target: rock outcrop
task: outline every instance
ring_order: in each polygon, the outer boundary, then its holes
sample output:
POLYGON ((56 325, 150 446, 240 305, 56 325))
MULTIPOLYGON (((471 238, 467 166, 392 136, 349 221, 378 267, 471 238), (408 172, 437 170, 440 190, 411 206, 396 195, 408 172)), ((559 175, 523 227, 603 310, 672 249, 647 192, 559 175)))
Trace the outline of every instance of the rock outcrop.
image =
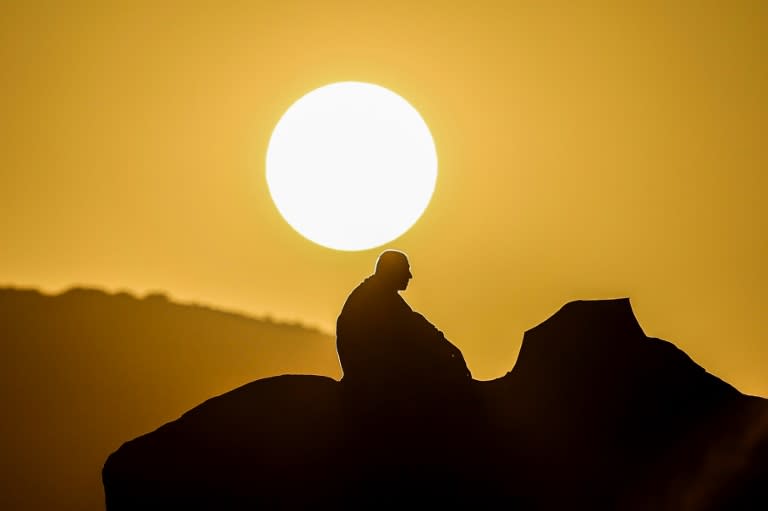
POLYGON ((488 382, 471 382, 449 388, 432 387, 427 380, 361 393, 343 382, 317 376, 288 375, 256 381, 208 401, 153 432, 128 442, 108 458, 102 472, 108 511, 156 508, 234 509, 247 508, 388 508, 425 504, 472 508, 495 507, 502 503, 513 509, 768 509, 768 401, 745 395, 707 372, 671 343, 646 337, 634 317, 628 299, 569 303, 545 322, 526 332, 516 367, 502 378, 488 382))
POLYGON ((51 295, 36 289, 0 288, 0 510, 104 511, 104 495, 100 472, 106 457, 126 441, 176 418, 205 399, 256 379, 289 371, 340 377, 341 373, 333 337, 319 331, 266 318, 251 317, 195 304, 180 303, 157 293, 140 297, 125 292, 113 293, 97 289, 75 288, 51 295))

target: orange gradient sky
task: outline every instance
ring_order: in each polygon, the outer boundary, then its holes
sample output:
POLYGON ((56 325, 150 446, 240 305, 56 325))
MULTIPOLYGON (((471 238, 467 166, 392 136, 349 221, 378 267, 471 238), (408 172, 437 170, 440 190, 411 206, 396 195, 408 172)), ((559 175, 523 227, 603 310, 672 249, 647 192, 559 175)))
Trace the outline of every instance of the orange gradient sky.
POLYGON ((371 271, 378 249, 355 253, 337 252, 310 243, 284 222, 268 196, 263 159, 271 131, 284 111, 304 93, 328 83, 347 80, 374 82, 399 93, 418 109, 432 131, 438 152, 439 176, 431 205, 411 230, 388 246, 410 254, 415 277, 404 297, 461 348, 477 379, 501 376, 514 365, 523 333, 570 300, 629 296, 646 334, 671 340, 706 368, 745 392, 768 396, 768 344, 765 333, 768 278, 768 188, 766 142, 768 111, 768 5, 764 2, 650 2, 630 8, 626 3, 524 2, 181 2, 177 5, 131 2, 25 3, 3 5, 0 29, 0 283, 57 291, 75 284, 136 291, 162 290, 177 299, 301 321, 332 333, 337 315, 348 292, 371 271))

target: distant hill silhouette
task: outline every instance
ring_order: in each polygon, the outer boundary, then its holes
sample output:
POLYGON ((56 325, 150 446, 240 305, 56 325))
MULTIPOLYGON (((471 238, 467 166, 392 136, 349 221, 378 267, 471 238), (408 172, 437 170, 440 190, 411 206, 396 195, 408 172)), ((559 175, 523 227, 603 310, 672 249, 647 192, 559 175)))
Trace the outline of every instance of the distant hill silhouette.
POLYGON ((569 303, 543 323, 526 332, 518 362, 507 375, 489 382, 470 382, 449 392, 413 387, 384 388, 367 402, 360 401, 348 383, 317 376, 282 376, 252 382, 200 404, 177 420, 124 444, 104 463, 103 476, 108 510, 149 509, 304 509, 350 509, 432 507, 539 509, 705 510, 768 509, 768 401, 745 395, 707 372, 669 342, 646 337, 634 317, 628 299, 569 303))
POLYGON ((180 305, 157 293, 140 299, 126 293, 109 294, 98 290, 77 288, 51 297, 34 290, 0 288, 0 460, 0 509, 104 510, 104 496, 99 474, 105 457, 124 441, 179 416, 185 410, 207 398, 257 378, 295 372, 341 377, 333 337, 298 325, 257 319, 194 305, 180 305))

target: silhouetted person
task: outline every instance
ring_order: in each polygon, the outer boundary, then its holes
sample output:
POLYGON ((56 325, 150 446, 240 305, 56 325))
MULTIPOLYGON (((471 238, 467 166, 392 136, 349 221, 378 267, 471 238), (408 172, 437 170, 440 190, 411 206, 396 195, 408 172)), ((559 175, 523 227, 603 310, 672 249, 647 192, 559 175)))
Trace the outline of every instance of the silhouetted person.
MULTIPOLYGON (((349 445, 350 458, 345 461, 357 476, 387 488, 403 488, 398 478, 419 466, 429 466, 428 475, 419 477, 419 491, 425 495, 445 495, 445 487, 456 488, 451 475, 439 467, 477 468, 469 453, 481 451, 474 442, 468 441, 465 448, 458 439, 478 438, 472 429, 479 423, 471 376, 460 351, 433 325, 408 305, 398 292, 406 289, 412 276, 406 254, 388 249, 378 257, 374 273, 354 289, 347 299, 337 320, 337 349, 343 372, 344 401, 348 426, 344 436, 349 445)), ((360 488, 362 495, 373 493, 375 488, 360 488)), ((402 501, 396 494, 393 499, 402 501)))
POLYGON ((409 306, 398 292, 405 290, 412 276, 407 256, 400 251, 386 250, 378 257, 375 267, 375 273, 364 280, 348 297, 337 320, 337 349, 344 374, 344 381, 350 383, 366 383, 417 386, 421 384, 463 382, 469 381, 471 376, 460 351, 446 339, 442 332, 409 306))

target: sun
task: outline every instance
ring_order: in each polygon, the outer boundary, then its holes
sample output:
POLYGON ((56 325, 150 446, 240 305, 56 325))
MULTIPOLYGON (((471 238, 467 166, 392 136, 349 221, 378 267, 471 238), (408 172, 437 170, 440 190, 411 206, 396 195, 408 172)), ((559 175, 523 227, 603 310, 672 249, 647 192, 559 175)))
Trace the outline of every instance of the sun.
POLYGON ((338 82, 315 89, 297 100, 282 116, 273 131, 266 154, 266 179, 273 200, 282 217, 302 236, 320 245, 337 250, 353 251, 374 248, 394 240, 409 230, 425 211, 434 192, 437 176, 437 156, 434 142, 428 126, 414 107, 399 95, 381 86, 360 82, 338 82))

